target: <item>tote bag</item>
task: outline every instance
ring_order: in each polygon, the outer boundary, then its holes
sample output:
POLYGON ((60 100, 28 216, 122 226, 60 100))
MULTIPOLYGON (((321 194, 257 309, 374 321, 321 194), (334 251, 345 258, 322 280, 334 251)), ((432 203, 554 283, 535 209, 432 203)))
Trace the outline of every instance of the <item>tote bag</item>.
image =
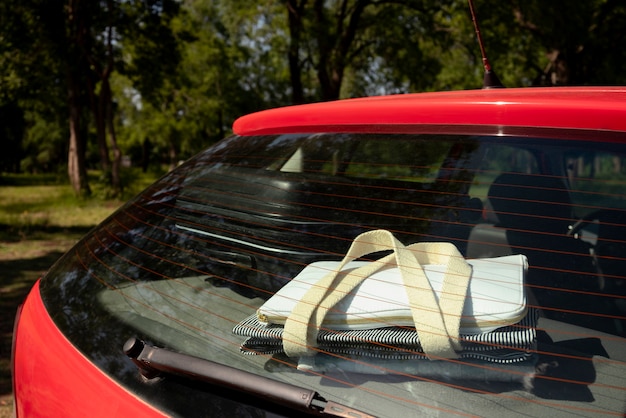
POLYGON ((282 354, 299 359, 301 366, 342 362, 345 367, 357 368, 351 359, 363 359, 397 365, 408 360, 443 360, 450 359, 505 364, 531 362, 535 350, 537 313, 526 305, 524 281, 528 266, 525 255, 517 255, 485 259, 465 260, 453 244, 444 242, 422 243, 404 246, 387 230, 375 230, 357 236, 342 262, 323 261, 310 264, 259 308, 255 314, 245 319, 234 328, 233 333, 247 337, 240 349, 244 354, 282 354), (355 261, 363 256, 386 250, 392 253, 375 261, 355 261))

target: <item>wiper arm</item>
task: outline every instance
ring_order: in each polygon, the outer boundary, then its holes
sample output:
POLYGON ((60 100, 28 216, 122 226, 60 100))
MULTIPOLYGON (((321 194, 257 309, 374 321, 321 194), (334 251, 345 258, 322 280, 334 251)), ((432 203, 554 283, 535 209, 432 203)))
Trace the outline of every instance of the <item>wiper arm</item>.
POLYGON ((321 396, 316 391, 281 382, 231 367, 207 360, 148 345, 139 339, 131 338, 124 344, 123 350, 125 354, 137 365, 142 375, 149 379, 165 374, 172 374, 214 384, 250 394, 293 408, 310 412, 316 412, 330 416, 356 418, 372 418, 373 416, 335 402, 328 401, 321 396))

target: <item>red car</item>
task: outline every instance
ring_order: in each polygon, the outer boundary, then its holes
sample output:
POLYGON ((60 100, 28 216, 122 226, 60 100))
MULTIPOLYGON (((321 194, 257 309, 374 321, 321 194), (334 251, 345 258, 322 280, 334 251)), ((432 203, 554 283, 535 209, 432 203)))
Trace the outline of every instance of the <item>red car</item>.
POLYGON ((15 328, 13 365, 16 417, 57 416, 289 416, 309 413, 336 416, 625 416, 626 404, 626 88, 526 88, 431 93, 348 100, 275 109, 246 116, 234 122, 234 134, 191 159, 133 199, 84 238, 42 277, 19 310, 15 328))

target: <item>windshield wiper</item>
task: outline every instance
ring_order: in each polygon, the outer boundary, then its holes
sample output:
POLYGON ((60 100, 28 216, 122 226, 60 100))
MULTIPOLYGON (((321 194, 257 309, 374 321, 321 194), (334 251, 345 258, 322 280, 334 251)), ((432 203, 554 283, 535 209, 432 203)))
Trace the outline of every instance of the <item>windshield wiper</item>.
POLYGON ((213 384, 254 395, 291 408, 309 412, 316 412, 334 417, 368 418, 373 416, 332 401, 328 401, 313 390, 281 382, 231 367, 207 360, 148 345, 139 339, 131 338, 124 345, 123 349, 125 354, 137 365, 142 375, 149 379, 155 378, 163 374, 171 374, 213 384))

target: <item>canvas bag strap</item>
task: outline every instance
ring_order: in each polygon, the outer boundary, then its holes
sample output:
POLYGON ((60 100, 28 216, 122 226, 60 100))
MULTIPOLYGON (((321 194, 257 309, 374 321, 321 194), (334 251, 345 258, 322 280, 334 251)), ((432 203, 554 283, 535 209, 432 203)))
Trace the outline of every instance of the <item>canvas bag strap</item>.
POLYGON ((419 243, 406 247, 387 230, 376 230, 362 234, 356 238, 338 268, 324 277, 307 291, 303 298, 298 302, 286 321, 283 334, 283 344, 286 354, 291 357, 309 356, 315 354, 317 335, 327 312, 365 279, 386 266, 396 265, 400 271, 414 321, 424 353, 431 359, 457 357, 456 351, 460 351, 459 334, 460 320, 471 273, 471 269, 454 245, 447 243, 419 243), (420 264, 445 264, 444 283, 439 302, 420 264), (365 255, 384 250, 393 250, 392 254, 367 264, 346 274, 339 274, 346 264, 365 255))

